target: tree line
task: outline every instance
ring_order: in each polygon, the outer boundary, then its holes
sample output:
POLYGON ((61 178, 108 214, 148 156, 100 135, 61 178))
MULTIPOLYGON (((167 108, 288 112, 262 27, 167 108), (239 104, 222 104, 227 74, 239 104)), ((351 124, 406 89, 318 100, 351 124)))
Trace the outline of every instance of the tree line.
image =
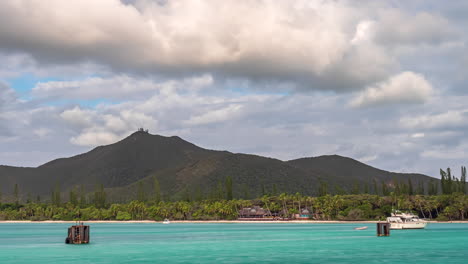
POLYGON ((194 196, 186 187, 178 201, 164 200, 158 179, 153 177, 152 192, 148 193, 142 181, 138 183, 134 200, 127 203, 116 203, 108 200, 108 196, 102 184, 97 184, 93 193, 86 193, 83 186, 77 186, 69 191, 68 199, 64 199, 58 182, 51 191, 50 200, 42 201, 39 195, 34 201, 28 194, 25 202, 20 202, 20 187, 15 183, 13 190, 13 202, 2 203, 2 196, 0 192, 0 220, 140 220, 147 219, 160 220, 165 218, 190 220, 236 219, 239 210, 244 207, 263 206, 271 212, 286 218, 305 209, 312 211, 311 218, 324 220, 373 220, 385 218, 394 209, 412 210, 422 217, 443 220, 465 219, 468 208, 468 200, 466 194, 466 168, 462 167, 460 179, 454 176, 449 168, 441 171, 441 181, 433 180, 425 187, 421 182, 414 185, 410 178, 406 182, 393 180, 389 185, 372 180, 370 186, 366 183, 363 187, 355 183, 348 192, 337 187, 331 192, 327 182, 319 180, 317 197, 307 196, 297 193, 293 194, 279 193, 275 184, 269 193, 263 184, 261 198, 250 199, 240 198, 235 199, 233 195, 233 181, 231 177, 226 177, 224 182, 219 181, 215 189, 206 197, 196 192, 194 196))
POLYGON ((382 220, 389 216, 393 209, 407 210, 417 214, 421 217, 439 220, 464 220, 468 215, 468 196, 461 193, 443 194, 434 196, 422 195, 397 195, 393 192, 388 196, 383 196, 367 194, 349 195, 326 195, 317 197, 305 196, 298 193, 294 194, 283 193, 276 196, 270 196, 266 195, 256 199, 248 200, 237 199, 227 200, 177 201, 171 202, 150 200, 145 202, 136 200, 122 204, 113 203, 98 207, 96 203, 74 204, 68 202, 59 204, 31 202, 23 204, 9 203, 0 204, 0 220, 72 220, 76 221, 99 220, 161 220, 167 218, 175 220, 230 220, 237 219, 239 210, 257 205, 266 209, 273 214, 280 217, 289 218, 305 209, 309 210, 311 219, 322 220, 382 220))

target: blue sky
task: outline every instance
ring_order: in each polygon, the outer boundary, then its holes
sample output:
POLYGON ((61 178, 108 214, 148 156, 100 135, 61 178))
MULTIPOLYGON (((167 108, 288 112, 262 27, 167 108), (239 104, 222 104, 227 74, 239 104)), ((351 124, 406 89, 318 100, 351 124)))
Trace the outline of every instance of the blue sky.
POLYGON ((467 53, 468 4, 460 1, 305 1, 301 0, 287 1, 190 1, 186 0, 160 1, 143 0, 133 1, 104 0, 100 1, 21 1, 5 0, 0 3, 0 125, 0 165, 37 166, 52 159, 81 153, 100 145, 112 143, 125 137, 140 127, 148 128, 154 134, 177 135, 203 147, 262 155, 287 160, 301 157, 337 154, 350 157, 383 169, 401 172, 418 172, 437 177, 439 168, 451 167, 455 171, 467 162, 468 139, 465 132, 468 127, 467 53))

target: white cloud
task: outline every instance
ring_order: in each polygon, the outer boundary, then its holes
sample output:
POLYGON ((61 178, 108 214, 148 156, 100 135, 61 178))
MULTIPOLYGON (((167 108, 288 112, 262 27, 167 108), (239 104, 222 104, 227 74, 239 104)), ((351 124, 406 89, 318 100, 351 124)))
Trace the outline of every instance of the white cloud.
POLYGON ((101 98, 122 100, 127 99, 143 98, 155 93, 164 93, 176 89, 182 89, 186 90, 195 89, 200 89, 209 86, 213 84, 213 78, 209 75, 203 75, 179 80, 159 81, 150 79, 131 77, 127 75, 117 75, 119 76, 101 77, 90 77, 82 80, 72 81, 56 81, 38 82, 32 90, 32 95, 38 98, 61 98, 77 100, 92 99, 101 99, 101 98))
POLYGON ((117 0, 84 0, 71 3, 58 0, 42 1, 27 0, 23 1, 5 0, 0 2, 0 50, 30 55, 37 61, 26 63, 38 67, 56 65, 60 68, 81 63, 89 66, 79 70, 89 72, 101 65, 100 71, 106 72, 106 65, 121 74, 116 80, 104 80, 98 77, 78 82, 54 82, 39 84, 34 91, 36 95, 46 92, 54 94, 66 89, 73 95, 91 97, 96 96, 101 86, 108 87, 118 83, 121 92, 131 96, 130 90, 141 91, 153 89, 151 82, 123 87, 123 82, 132 81, 128 74, 137 73, 154 76, 190 76, 208 73, 216 78, 237 78, 255 81, 292 83, 303 89, 317 89, 338 91, 359 89, 386 78, 399 67, 399 59, 389 46, 400 46, 437 45, 459 39, 451 24, 439 15, 423 12, 413 13, 395 9, 385 3, 378 4, 362 3, 362 8, 356 8, 352 2, 342 1, 303 0, 285 1, 230 0, 222 1, 193 1, 187 0, 153 1, 140 0, 125 4, 117 0), (77 85, 83 86, 80 92, 76 90, 77 85))
POLYGON ((351 101, 351 106, 356 107, 391 104, 396 103, 423 103, 429 99, 433 91, 432 85, 421 75, 411 72, 404 72, 394 76, 384 82, 379 83, 374 86, 368 88, 351 101))
POLYGON ((355 34, 352 40, 351 41, 352 44, 358 44, 361 42, 369 41, 373 38, 373 34, 372 29, 374 27, 375 21, 366 20, 358 23, 355 34))
POLYGON ((34 131, 32 132, 40 138, 42 138, 52 133, 52 129, 51 131, 50 129, 43 127, 40 128, 32 130, 34 131))
POLYGON ((407 45, 412 46, 424 44, 429 45, 439 45, 457 39, 459 36, 459 32, 452 26, 448 20, 437 14, 433 14, 426 12, 419 12, 415 14, 410 14, 398 9, 390 8, 388 9, 380 10, 379 22, 375 29, 376 40, 383 45, 397 46, 398 45, 407 45))
POLYGON ((413 138, 424 138, 425 136, 425 134, 423 133, 415 133, 410 136, 413 138))
POLYGON ((149 80, 135 79, 125 75, 123 76, 117 76, 110 78, 93 77, 78 81, 59 81, 39 82, 32 90, 33 95, 37 97, 52 97, 80 99, 87 99, 108 98, 112 99, 136 96, 140 96, 145 92, 158 89, 158 87, 155 83, 149 80))
MULTIPOLYGON (((422 151, 421 156, 421 157, 430 159, 443 160, 451 160, 464 159, 468 156, 468 152, 466 150, 467 145, 466 144, 462 146, 456 146, 458 147, 448 149, 440 146, 435 146, 430 149, 422 151)), ((445 165, 439 166, 442 167, 449 166, 444 164, 445 165)))
POLYGON ((438 114, 428 115, 422 115, 414 117, 402 117, 400 120, 400 125, 405 128, 414 129, 450 129, 455 127, 459 127, 466 126, 468 119, 468 110, 451 110, 446 112, 438 114))
POLYGON ((209 112, 204 113, 200 115, 192 116, 186 123, 190 125, 205 125, 210 123, 226 121, 239 114, 242 109, 242 105, 234 104, 232 104, 227 106, 220 109, 213 110, 209 110, 209 112))
POLYGON ((92 121, 94 117, 95 119, 95 112, 90 110, 83 110, 79 107, 77 106, 73 108, 63 111, 60 115, 61 118, 70 124, 77 127, 81 128, 85 128, 91 126, 93 122, 92 121))
POLYGON ((70 141, 73 145, 74 144, 82 146, 96 146, 110 144, 114 143, 121 139, 122 138, 113 133, 104 131, 88 131, 83 133, 82 133, 75 137, 72 137, 70 141))
POLYGON ((268 63, 284 61, 297 69, 305 66, 307 71, 320 72, 339 59, 346 47, 346 35, 342 28, 351 15, 345 7, 337 3, 319 1, 308 3, 301 1, 294 2, 240 1, 193 1, 183 0, 158 3, 147 1, 139 1, 136 8, 116 0, 103 0, 98 2, 89 0, 67 3, 57 0, 51 0, 46 3, 39 1, 19 1, 7 0, 1 2, 0 14, 4 19, 0 27, 0 35, 4 41, 0 42, 0 46, 29 51, 37 57, 47 57, 58 60, 74 60, 90 56, 114 65, 121 63, 135 67, 167 67, 191 65, 201 68, 229 63, 246 63, 253 58, 272 70, 268 63), (243 14, 240 19, 232 14, 243 14))
MULTIPOLYGON (((395 59, 374 43, 372 26, 379 23, 379 17, 374 18, 374 13, 356 8, 344 1, 258 1, 254 0, 242 1, 229 0, 223 1, 202 1, 176 0, 160 2, 146 1, 137 1, 133 4, 124 4, 116 0, 85 0, 68 3, 59 0, 41 1, 22 1, 6 0, 0 2, 0 49, 9 50, 30 54, 38 61, 47 64, 72 64, 89 62, 110 66, 116 71, 149 73, 154 75, 175 74, 190 75, 209 72, 217 77, 244 78, 252 80, 280 81, 306 84, 301 87, 338 90, 357 89, 362 84, 368 84, 386 77, 395 64, 395 59)), ((53 92, 61 88, 68 88, 73 95, 76 84, 55 82, 38 86, 35 90, 53 92)), ((93 87, 113 84, 104 82, 99 78, 93 78, 81 84, 89 88, 88 95, 94 94, 93 87)), ((141 89, 151 89, 143 84, 141 89)))
POLYGON ((120 110, 107 107, 103 107, 96 110, 82 109, 79 107, 75 107, 64 111, 59 115, 64 121, 72 126, 76 130, 78 135, 71 137, 70 142, 77 145, 84 146, 94 146, 112 143, 119 139, 121 139, 138 128, 143 127, 152 129, 156 128, 158 122, 151 116, 141 112, 126 108, 120 110))
POLYGON ((0 109, 5 108, 16 101, 16 95, 14 91, 6 84, 4 83, 0 80, 0 109))

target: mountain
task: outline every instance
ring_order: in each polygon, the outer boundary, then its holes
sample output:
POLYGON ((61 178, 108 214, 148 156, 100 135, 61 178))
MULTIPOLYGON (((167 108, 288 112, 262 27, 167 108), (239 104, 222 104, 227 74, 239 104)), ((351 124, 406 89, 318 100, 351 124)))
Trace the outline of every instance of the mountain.
POLYGON ((120 141, 110 145, 97 147, 89 152, 68 158, 63 158, 52 161, 35 168, 26 168, 6 166, 0 166, 0 190, 10 198, 16 183, 19 187, 20 195, 23 200, 28 196, 34 197, 38 195, 48 199, 53 188, 58 184, 64 196, 70 189, 83 186, 86 192, 92 192, 97 184, 103 184, 111 201, 125 201, 134 199, 138 188, 143 187, 147 193, 152 192, 153 184, 155 178, 160 182, 162 195, 167 199, 176 199, 186 195, 194 196, 199 195, 208 196, 223 187, 227 176, 232 177, 234 197, 255 198, 266 192, 284 192, 293 193, 298 192, 309 195, 315 195, 320 181, 328 183, 332 192, 332 186, 337 186, 349 191, 353 184, 370 185, 374 180, 379 183, 391 184, 398 181, 407 183, 409 178, 415 185, 420 183, 427 184, 433 178, 419 174, 405 174, 389 172, 377 169, 352 159, 335 155, 285 161, 253 155, 241 154, 203 149, 176 136, 166 137, 139 131, 120 141))
POLYGON ((407 184, 409 178, 415 186, 421 182, 425 184, 429 181, 435 179, 425 175, 414 173, 398 173, 381 170, 365 164, 353 159, 336 155, 327 155, 311 158, 301 158, 287 162, 293 166, 308 170, 313 170, 320 174, 333 175, 335 181, 350 182, 351 179, 353 182, 372 184, 375 178, 376 181, 390 183, 396 180, 407 184))

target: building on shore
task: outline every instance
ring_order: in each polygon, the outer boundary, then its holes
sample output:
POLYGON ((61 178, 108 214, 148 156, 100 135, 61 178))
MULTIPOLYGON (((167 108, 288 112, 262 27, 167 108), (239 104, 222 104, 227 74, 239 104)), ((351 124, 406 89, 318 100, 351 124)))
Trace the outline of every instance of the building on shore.
POLYGON ((265 220, 265 218, 272 218, 272 214, 270 211, 259 206, 254 206, 252 207, 246 208, 242 208, 239 212, 239 219, 246 220, 257 220, 255 219, 261 220, 265 220))
POLYGON ((294 214, 294 218, 297 220, 309 220, 311 217, 310 211, 306 208, 302 209, 301 208, 301 213, 299 214, 294 214))

